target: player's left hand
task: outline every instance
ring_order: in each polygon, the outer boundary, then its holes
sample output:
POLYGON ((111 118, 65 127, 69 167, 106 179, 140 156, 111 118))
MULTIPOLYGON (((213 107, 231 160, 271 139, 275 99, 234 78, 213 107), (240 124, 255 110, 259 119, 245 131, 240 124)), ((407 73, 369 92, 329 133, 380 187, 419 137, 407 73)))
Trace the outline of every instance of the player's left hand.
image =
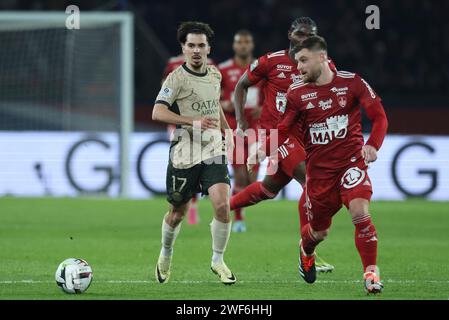
POLYGON ((369 145, 364 145, 361 151, 363 159, 364 158, 366 166, 367 165, 377 160, 377 151, 373 146, 369 145))

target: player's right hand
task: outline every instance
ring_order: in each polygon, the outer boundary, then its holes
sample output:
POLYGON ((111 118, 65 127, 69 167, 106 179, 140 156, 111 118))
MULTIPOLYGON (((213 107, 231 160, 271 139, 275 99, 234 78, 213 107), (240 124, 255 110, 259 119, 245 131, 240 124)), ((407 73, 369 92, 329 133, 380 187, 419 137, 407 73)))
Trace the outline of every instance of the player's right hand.
POLYGON ((218 128, 219 120, 215 118, 207 117, 202 117, 202 118, 194 120, 194 127, 198 128, 199 126, 202 130, 211 129, 216 129, 218 128))
POLYGON ((361 153, 366 165, 368 165, 373 162, 377 160, 377 151, 373 146, 369 145, 364 145, 362 148, 361 153))

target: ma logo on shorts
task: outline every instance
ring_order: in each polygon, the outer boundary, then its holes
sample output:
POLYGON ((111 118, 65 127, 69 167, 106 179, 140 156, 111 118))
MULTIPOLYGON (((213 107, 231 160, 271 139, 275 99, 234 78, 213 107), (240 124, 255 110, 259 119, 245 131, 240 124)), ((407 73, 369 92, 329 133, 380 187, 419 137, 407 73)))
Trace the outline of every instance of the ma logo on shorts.
POLYGON ((358 185, 364 180, 365 176, 365 171, 362 170, 357 167, 353 167, 349 169, 348 169, 343 175, 341 179, 341 183, 346 189, 350 189, 353 188, 358 185))

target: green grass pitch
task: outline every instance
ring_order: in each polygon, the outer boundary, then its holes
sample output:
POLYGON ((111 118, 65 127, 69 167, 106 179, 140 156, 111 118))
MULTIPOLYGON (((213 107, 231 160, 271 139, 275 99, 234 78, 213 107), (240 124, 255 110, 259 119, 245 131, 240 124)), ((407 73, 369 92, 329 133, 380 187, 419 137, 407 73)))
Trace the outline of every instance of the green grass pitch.
POLYGON ((378 261, 385 286, 384 294, 377 296, 366 296, 361 279, 361 263, 353 242, 354 230, 346 210, 341 210, 335 217, 329 238, 319 246, 319 254, 335 266, 334 273, 319 275, 316 284, 308 285, 300 278, 297 270, 298 242, 298 227, 297 204, 292 201, 267 201, 246 210, 248 232, 231 235, 225 259, 239 281, 234 286, 224 286, 210 270, 211 240, 209 228, 212 212, 209 202, 205 199, 200 202, 200 224, 194 226, 184 223, 175 245, 172 275, 169 283, 162 285, 154 281, 154 268, 160 249, 161 220, 167 206, 163 198, 144 201, 97 199, 50 199, 0 198, 0 299, 168 299, 172 300, 197 299, 277 299, 449 299, 449 204, 416 200, 403 202, 372 202, 371 211, 379 236, 379 254, 378 261), (70 257, 86 259, 93 268, 94 279, 88 291, 81 295, 64 294, 55 284, 54 274, 59 262, 70 257))

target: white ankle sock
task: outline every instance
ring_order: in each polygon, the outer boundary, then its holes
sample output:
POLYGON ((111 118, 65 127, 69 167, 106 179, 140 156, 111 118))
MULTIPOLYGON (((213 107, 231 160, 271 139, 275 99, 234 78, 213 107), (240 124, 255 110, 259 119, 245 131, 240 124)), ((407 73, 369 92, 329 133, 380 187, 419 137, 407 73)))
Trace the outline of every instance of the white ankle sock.
POLYGON ((230 236, 231 228, 231 222, 227 223, 220 222, 214 218, 211 223, 212 245, 213 252, 212 259, 212 263, 223 263, 223 256, 226 249, 227 243, 230 236))
POLYGON ((162 224, 162 241, 161 239, 162 246, 161 251, 161 255, 168 256, 172 255, 173 251, 173 246, 177 236, 179 233, 181 226, 181 222, 177 227, 173 228, 165 222, 165 216, 164 216, 162 224))

